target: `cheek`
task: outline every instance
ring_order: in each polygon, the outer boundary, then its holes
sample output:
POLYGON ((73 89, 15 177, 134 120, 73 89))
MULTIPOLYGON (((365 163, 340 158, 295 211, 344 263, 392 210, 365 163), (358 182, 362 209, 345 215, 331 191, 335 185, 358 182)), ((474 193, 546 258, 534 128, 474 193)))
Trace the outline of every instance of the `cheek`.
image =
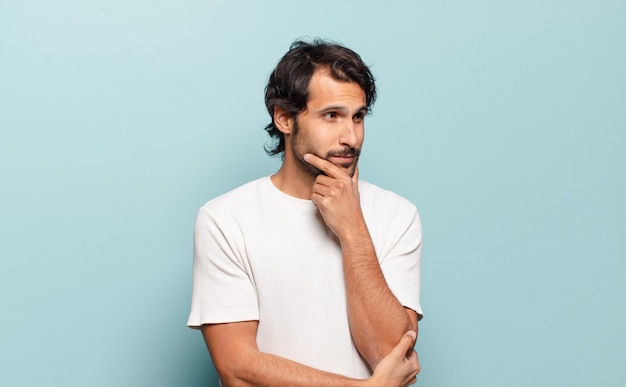
POLYGON ((361 130, 357 133, 357 137, 359 145, 360 147, 364 141, 364 133, 365 135, 363 128, 361 128, 361 130))
POLYGON ((301 134, 299 134, 292 137, 292 148, 296 154, 302 156, 306 153, 315 153, 315 148, 310 138, 301 134))

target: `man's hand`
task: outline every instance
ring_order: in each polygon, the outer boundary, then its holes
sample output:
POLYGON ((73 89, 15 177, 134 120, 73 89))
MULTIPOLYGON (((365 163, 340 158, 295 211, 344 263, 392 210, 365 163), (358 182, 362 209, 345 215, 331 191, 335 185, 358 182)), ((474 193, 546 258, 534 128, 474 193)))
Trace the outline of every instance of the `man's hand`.
POLYGON ((315 180, 312 190, 311 200, 318 208, 325 222, 340 240, 350 236, 346 233, 356 230, 360 230, 354 225, 365 225, 360 205, 360 198, 358 188, 358 167, 355 167, 355 174, 351 176, 339 167, 330 162, 312 154, 305 154, 304 159, 309 163, 325 173, 327 175, 319 174, 315 180))
POLYGON ((374 374, 368 380, 372 386, 394 386, 403 387, 408 386, 416 382, 416 376, 420 369, 417 353, 413 349, 416 338, 416 333, 412 331, 408 331, 401 337, 400 341, 387 356, 383 358, 374 371, 374 374))

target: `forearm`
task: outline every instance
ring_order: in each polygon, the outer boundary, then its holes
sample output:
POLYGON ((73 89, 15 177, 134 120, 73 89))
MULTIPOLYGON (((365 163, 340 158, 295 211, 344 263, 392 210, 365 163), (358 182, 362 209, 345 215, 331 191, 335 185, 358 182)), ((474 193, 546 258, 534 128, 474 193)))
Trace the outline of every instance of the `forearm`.
POLYGON ((368 381, 348 378, 337 374, 321 371, 281 357, 261 352, 252 349, 240 354, 237 360, 225 366, 221 366, 218 370, 223 386, 228 387, 282 387, 304 387, 311 386, 336 387, 367 386, 368 381))
POLYGON ((349 235, 345 235, 340 239, 342 248, 349 318, 352 335, 356 345, 363 357, 367 360, 371 367, 375 368, 379 361, 395 346, 399 339, 406 331, 411 330, 417 332, 417 325, 409 316, 406 309, 400 303, 390 290, 381 270, 367 227, 364 222, 352 229, 349 235))
POLYGON ((256 341, 258 326, 258 321, 244 321, 239 322, 220 324, 208 324, 201 327, 202 333, 217 371, 224 386, 309 386, 314 385, 331 387, 332 386, 367 386, 366 380, 350 379, 339 375, 326 372, 277 356, 259 351, 256 341))

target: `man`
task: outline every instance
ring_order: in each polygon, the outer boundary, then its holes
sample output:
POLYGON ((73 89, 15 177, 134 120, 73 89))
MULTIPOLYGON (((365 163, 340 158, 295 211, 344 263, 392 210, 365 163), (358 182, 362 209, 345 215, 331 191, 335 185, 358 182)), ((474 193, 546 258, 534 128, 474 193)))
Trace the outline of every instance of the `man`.
POLYGON ((265 101, 272 120, 266 129, 275 142, 270 154, 282 154, 283 164, 276 174, 246 184, 205 204, 199 212, 195 228, 192 308, 187 325, 201 329, 223 386, 406 386, 414 382, 419 369, 417 355, 413 349, 422 312, 419 303, 419 285, 421 246, 421 225, 415 207, 405 199, 358 179, 358 160, 364 137, 364 119, 375 100, 376 90, 371 72, 356 53, 339 45, 317 40, 311 43, 296 41, 279 63, 267 83, 265 101))

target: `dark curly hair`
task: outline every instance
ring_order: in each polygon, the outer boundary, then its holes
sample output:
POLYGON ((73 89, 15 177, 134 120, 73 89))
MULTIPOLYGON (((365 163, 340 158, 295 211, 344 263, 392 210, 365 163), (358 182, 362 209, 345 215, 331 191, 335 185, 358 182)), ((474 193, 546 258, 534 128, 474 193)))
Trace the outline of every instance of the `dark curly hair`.
POLYGON ((266 152, 271 156, 282 154, 285 149, 284 135, 276 126, 273 119, 274 107, 280 107, 293 116, 305 110, 309 94, 309 83, 315 71, 321 68, 326 68, 335 79, 340 81, 357 83, 365 93, 366 101, 366 106, 369 110, 376 98, 376 90, 374 77, 368 67, 355 52, 338 44, 318 39, 309 42, 298 40, 291 44, 289 51, 282 58, 270 76, 265 89, 265 105, 273 121, 264 128, 271 137, 272 143, 265 146, 266 152))

